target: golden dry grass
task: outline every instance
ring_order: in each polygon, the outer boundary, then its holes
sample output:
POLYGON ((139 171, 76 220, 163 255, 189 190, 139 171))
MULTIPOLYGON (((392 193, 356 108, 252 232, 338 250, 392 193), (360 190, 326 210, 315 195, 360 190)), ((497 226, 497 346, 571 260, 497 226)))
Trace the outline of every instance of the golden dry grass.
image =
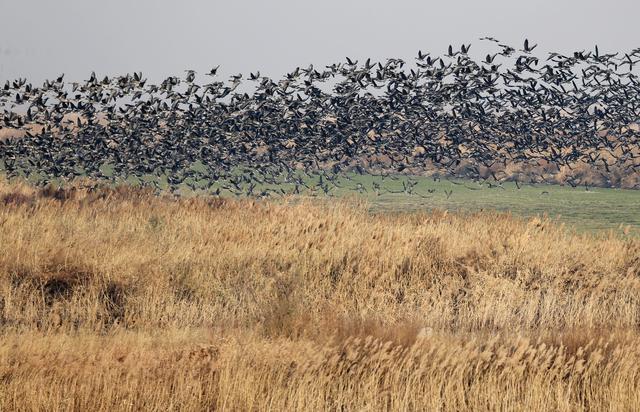
POLYGON ((281 203, 157 197, 137 189, 44 191, 0 182, 0 410, 444 410, 635 410, 640 404, 640 239, 614 235, 578 235, 542 219, 524 221, 505 215, 487 213, 459 215, 444 212, 370 215, 364 207, 343 204, 281 203))

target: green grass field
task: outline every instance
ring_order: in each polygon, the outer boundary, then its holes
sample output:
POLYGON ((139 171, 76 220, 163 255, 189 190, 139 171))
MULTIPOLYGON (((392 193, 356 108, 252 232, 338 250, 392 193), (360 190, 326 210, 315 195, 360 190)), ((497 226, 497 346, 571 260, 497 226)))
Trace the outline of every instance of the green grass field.
MULTIPOLYGON (((462 211, 498 210, 526 217, 546 215, 550 218, 566 223, 580 231, 599 231, 611 229, 617 231, 627 226, 634 232, 640 232, 640 191, 618 189, 577 187, 554 185, 517 185, 511 182, 506 182, 499 185, 463 180, 434 179, 430 177, 415 176, 411 177, 401 176, 382 178, 378 176, 350 174, 347 178, 338 179, 337 183, 342 187, 332 187, 327 195, 317 186, 319 178, 305 179, 305 183, 312 189, 304 188, 303 194, 323 199, 328 197, 366 199, 372 212, 396 212, 437 209, 462 211), (403 181, 406 185, 409 179, 417 183, 413 188, 413 196, 403 191, 403 181), (380 189, 376 190, 376 184, 380 189)), ((258 185, 254 189, 256 193, 266 188, 275 189, 272 185, 258 185)), ((294 185, 283 184, 279 186, 287 192, 293 192, 294 185)), ((204 182, 194 182, 198 186, 204 186, 204 182)), ((222 189, 223 196, 231 194, 222 189)))
MULTIPOLYGON (((455 211, 499 210, 526 217, 545 215, 553 219, 566 223, 580 231, 620 230, 628 225, 631 232, 640 233, 640 190, 631 190, 551 185, 519 185, 509 182, 499 185, 463 180, 434 179, 430 177, 415 176, 410 178, 406 176, 385 177, 366 175, 351 174, 337 180, 339 186, 332 186, 327 195, 318 185, 319 178, 304 178, 307 187, 300 188, 303 195, 326 199, 331 197, 344 198, 367 199, 372 212, 397 212, 436 209, 455 211), (403 191, 403 184, 410 180, 417 182, 413 188, 414 196, 403 191)), ((293 192, 294 184, 282 184, 278 186, 257 184, 254 190, 256 194, 265 189, 281 188, 288 193, 293 192)), ((222 196, 232 196, 231 192, 222 188, 229 182, 218 182, 205 192, 210 192, 220 187, 222 196)), ((196 193, 202 193, 202 189, 208 186, 206 181, 187 181, 190 187, 196 187, 196 193)), ((166 179, 148 176, 143 181, 158 181, 160 187, 166 187, 166 179)), ((184 184, 181 193, 189 195, 194 192, 184 184)), ((110 175, 110 169, 107 165, 103 170, 104 175, 110 175)), ((139 183, 138 178, 131 178, 128 183, 139 183)), ((250 185, 245 183, 241 186, 245 189, 250 185)), ((195 164, 194 170, 201 169, 195 164)))
POLYGON ((412 177, 417 183, 413 190, 421 195, 410 195, 403 193, 384 193, 379 195, 374 192, 372 185, 376 181, 391 191, 399 191, 403 189, 402 178, 395 180, 385 179, 382 183, 379 177, 355 175, 350 182, 343 179, 340 183, 345 187, 335 189, 336 196, 347 196, 356 194, 367 199, 373 211, 403 211, 437 209, 444 209, 452 211, 466 211, 497 210, 527 217, 545 215, 571 225, 580 230, 618 230, 621 226, 629 226, 634 231, 640 230, 640 191, 602 188, 590 188, 553 185, 521 185, 519 189, 515 183, 507 182, 498 186, 466 180, 434 180, 428 177, 412 177), (368 191, 356 190, 362 186, 368 191))

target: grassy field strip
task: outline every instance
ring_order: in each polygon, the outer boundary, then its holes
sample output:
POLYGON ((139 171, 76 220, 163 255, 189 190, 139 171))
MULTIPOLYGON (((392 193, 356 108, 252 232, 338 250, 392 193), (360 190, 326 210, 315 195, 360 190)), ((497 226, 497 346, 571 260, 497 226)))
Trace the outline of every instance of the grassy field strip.
MULTIPOLYGON (((570 225, 580 231, 625 230, 628 225, 633 232, 640 230, 640 190, 577 187, 553 185, 529 185, 521 184, 519 189, 514 182, 506 182, 497 187, 492 184, 459 179, 451 180, 417 176, 410 177, 418 182, 414 189, 419 195, 411 195, 404 193, 385 193, 386 189, 395 192, 401 191, 408 177, 401 176, 382 178, 378 176, 349 174, 347 178, 338 178, 338 184, 342 187, 333 187, 329 192, 332 197, 347 198, 357 196, 369 202, 372 211, 410 211, 440 209, 452 211, 469 211, 492 210, 503 211, 526 217, 547 215, 570 225), (380 195, 376 194, 374 184, 378 184, 383 189, 380 195)), ((221 180, 206 190, 208 181, 187 181, 196 188, 196 194, 209 194, 220 188, 223 196, 235 196, 223 187, 229 183, 221 180)), ((316 196, 320 199, 327 197, 317 186, 319 178, 307 178, 303 179, 312 190, 301 187, 301 192, 306 196, 316 196)), ((166 179, 151 175, 141 178, 129 178, 128 183, 134 184, 143 181, 157 181, 160 187, 167 188, 166 179)), ((274 189, 281 188, 290 194, 294 189, 295 185, 283 183, 279 185, 256 184, 255 193, 267 188, 274 189)), ((184 184, 180 190, 183 195, 191 196, 195 193, 184 184)), ((108 177, 111 173, 111 167, 105 166, 103 171, 108 177)), ((194 170, 203 171, 202 166, 194 166, 194 170)))

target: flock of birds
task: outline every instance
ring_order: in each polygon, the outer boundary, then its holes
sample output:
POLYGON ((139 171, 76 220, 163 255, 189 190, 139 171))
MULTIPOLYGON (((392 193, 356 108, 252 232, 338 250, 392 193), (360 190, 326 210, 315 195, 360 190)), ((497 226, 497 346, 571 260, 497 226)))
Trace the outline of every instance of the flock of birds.
MULTIPOLYGON (((220 81, 217 67, 200 76, 190 69, 181 77, 170 77, 154 85, 139 73, 100 78, 94 72, 86 82, 65 82, 63 75, 38 87, 21 78, 0 85, 0 126, 17 135, 0 141, 0 165, 10 177, 23 176, 39 184, 85 177, 113 182, 135 179, 158 187, 161 180, 174 189, 186 186, 218 195, 223 191, 260 196, 293 193, 314 189, 330 194, 333 187, 353 173, 374 174, 383 178, 434 171, 445 177, 461 173, 472 179, 513 180, 504 171, 509 164, 532 165, 571 170, 579 164, 591 165, 605 175, 614 168, 628 174, 640 172, 639 134, 640 82, 634 71, 640 63, 640 48, 627 53, 604 54, 597 48, 570 54, 550 53, 544 60, 533 53, 537 46, 526 40, 520 50, 486 37, 496 51, 476 60, 470 56, 471 45, 450 46, 442 57, 419 51, 414 63, 392 58, 382 62, 352 60, 317 68, 312 65, 294 70, 278 81, 254 72, 220 81)), ((404 181, 401 192, 415 194, 415 180, 404 181)), ((370 188, 381 194, 390 189, 375 180, 370 188)), ((579 177, 567 177, 573 186, 580 184, 579 177)), ((528 180, 545 181, 543 173, 528 180)), ((366 190, 359 182, 353 190, 366 190)))

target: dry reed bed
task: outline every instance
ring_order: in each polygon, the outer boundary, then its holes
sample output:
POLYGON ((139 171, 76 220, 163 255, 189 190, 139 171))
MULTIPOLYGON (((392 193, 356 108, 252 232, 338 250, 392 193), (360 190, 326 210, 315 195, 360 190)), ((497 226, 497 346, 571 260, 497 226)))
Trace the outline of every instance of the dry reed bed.
POLYGON ((165 331, 161 337, 141 333, 121 332, 106 337, 26 334, 4 337, 0 352, 0 374, 3 378, 0 406, 5 410, 206 410, 348 410, 525 410, 529 411, 632 410, 640 403, 637 339, 590 343, 572 353, 567 348, 521 338, 466 339, 437 336, 419 338, 408 347, 367 337, 358 337, 321 345, 305 340, 275 339, 269 340, 239 331, 231 336, 165 331))
POLYGON ((630 410, 639 403, 640 240, 611 234, 599 236, 577 235, 545 220, 534 219, 527 222, 501 214, 420 213, 370 216, 364 207, 288 202, 281 203, 157 197, 135 189, 46 191, 0 183, 0 409, 242 409, 412 409, 471 410, 494 409, 558 410, 603 409, 630 410))

